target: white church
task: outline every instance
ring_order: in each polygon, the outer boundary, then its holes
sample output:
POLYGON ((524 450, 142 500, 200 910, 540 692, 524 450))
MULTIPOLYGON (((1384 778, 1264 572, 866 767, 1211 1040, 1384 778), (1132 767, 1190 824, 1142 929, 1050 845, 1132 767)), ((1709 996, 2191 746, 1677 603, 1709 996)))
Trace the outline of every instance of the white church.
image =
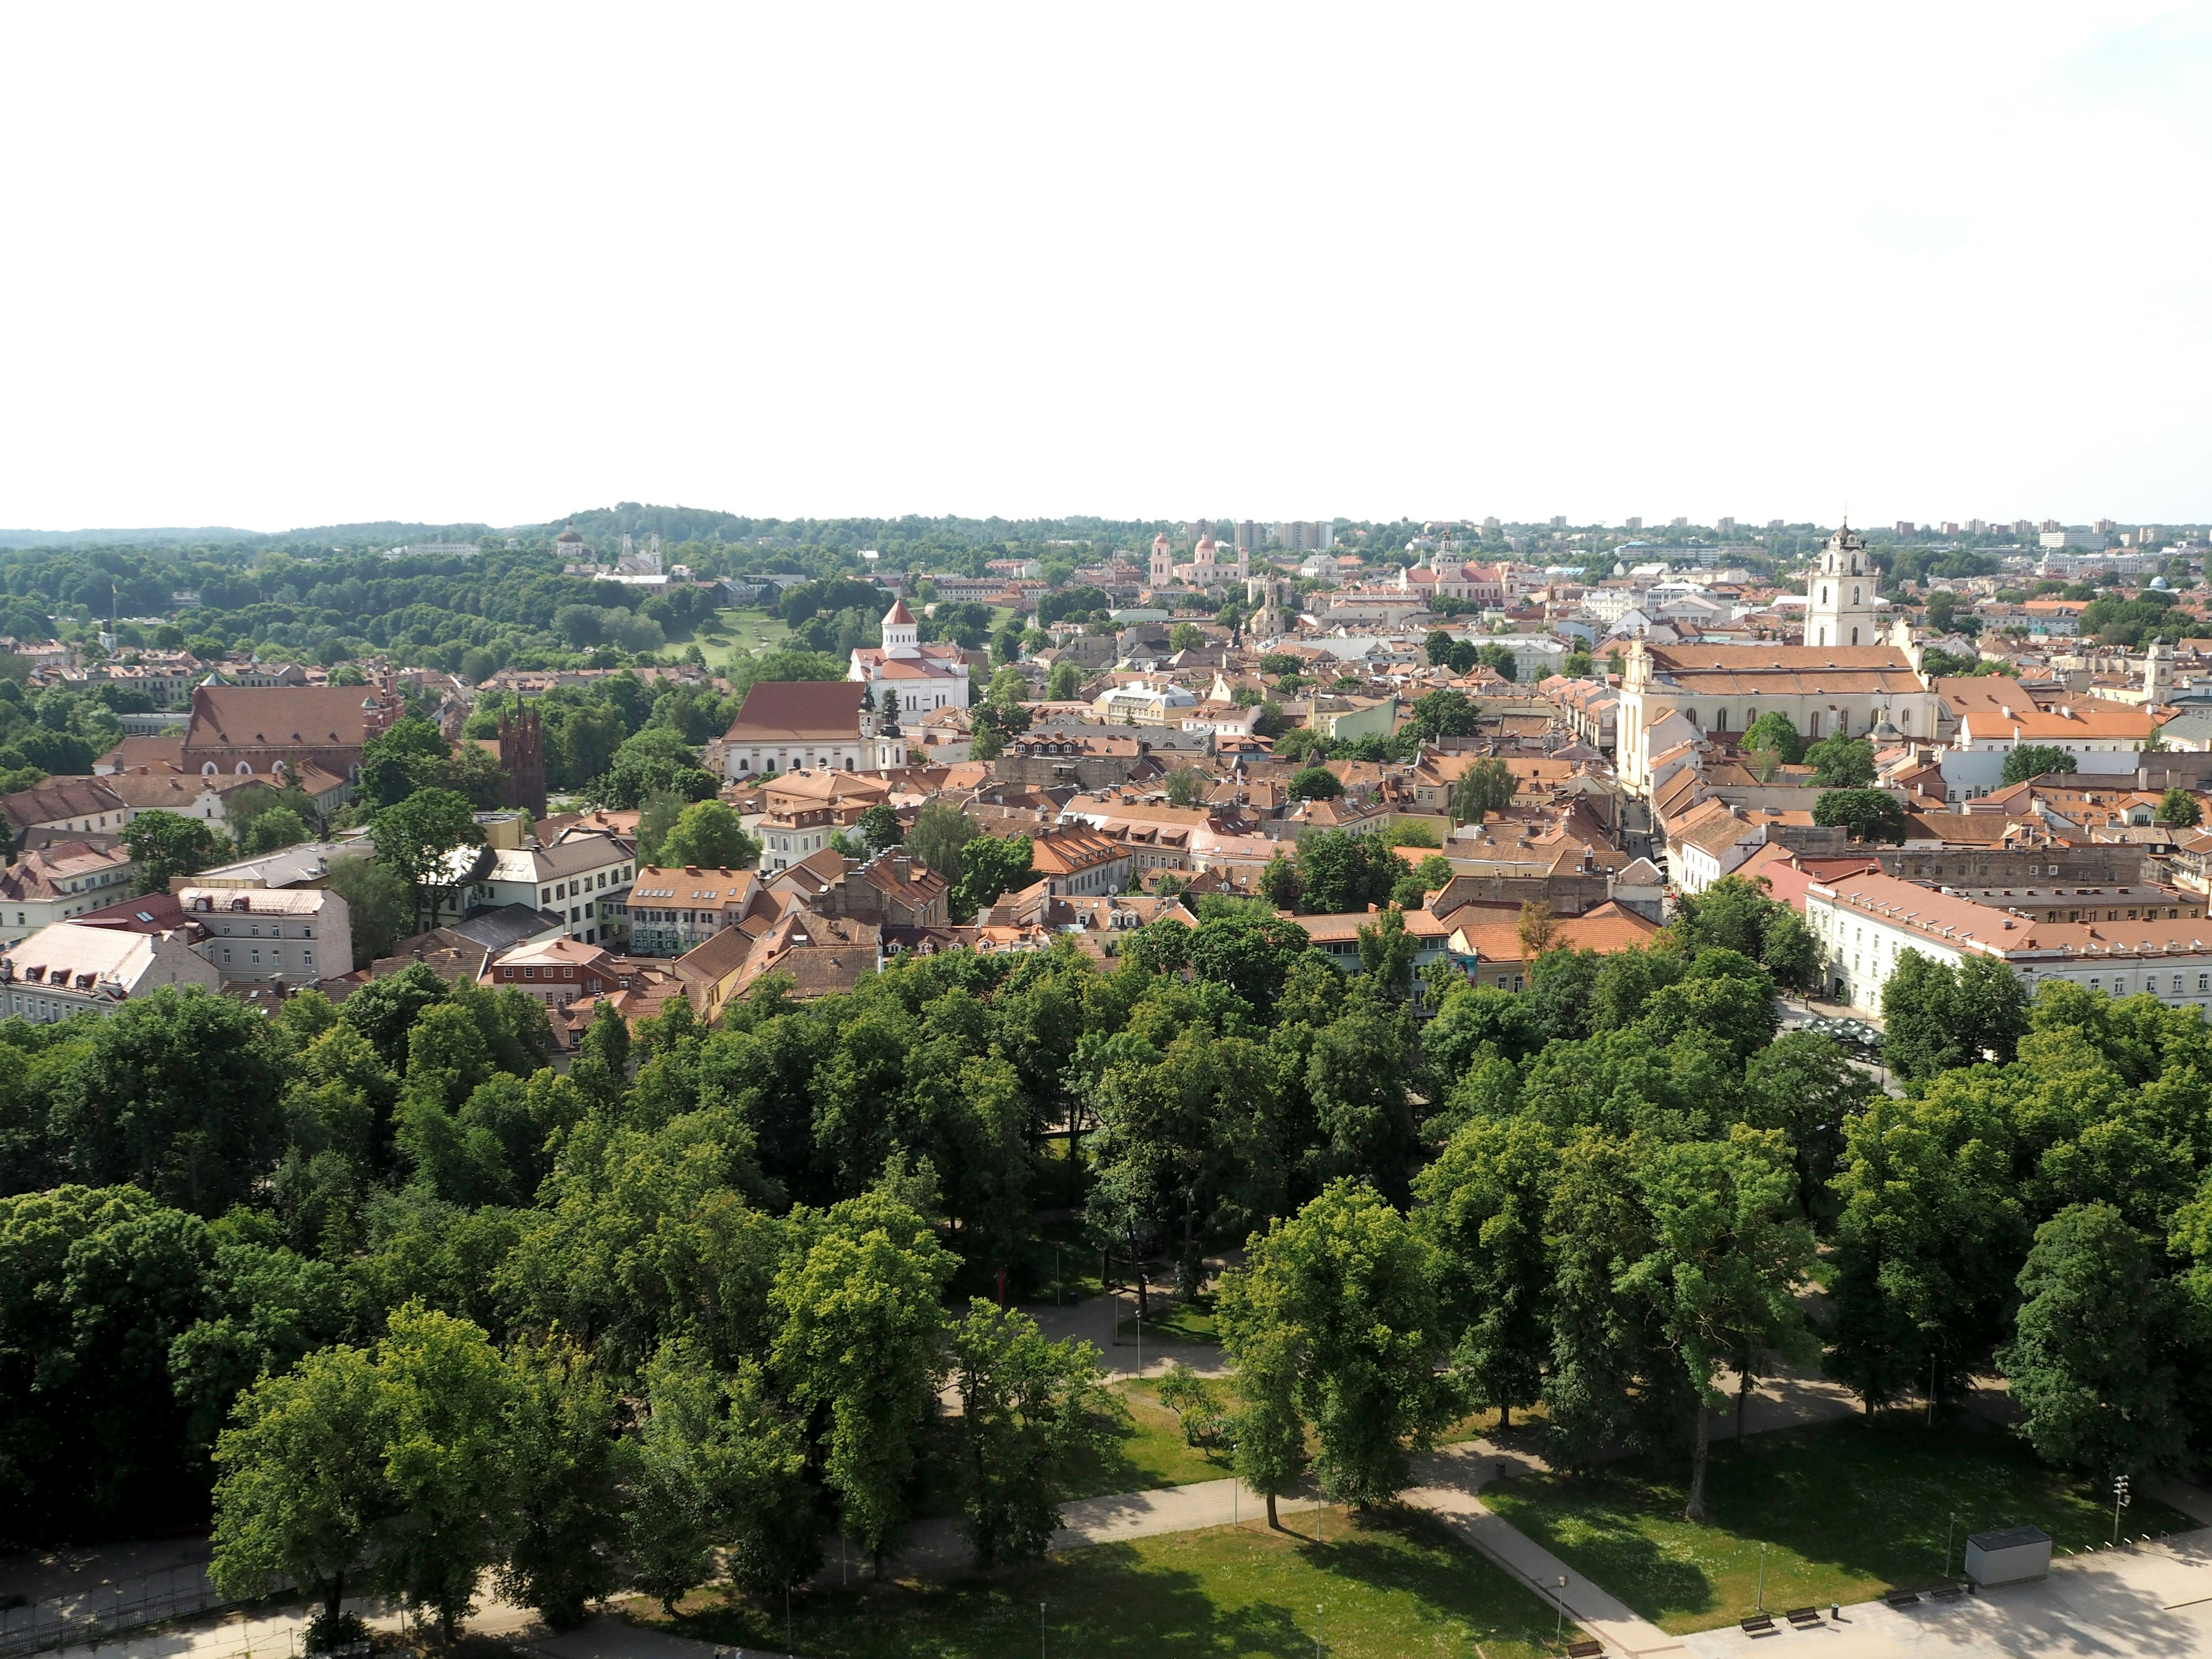
POLYGON ((881 647, 855 647, 851 653, 848 679, 868 685, 870 705, 880 708, 881 686, 888 683, 896 689, 900 717, 921 716, 942 708, 967 707, 969 702, 969 666, 964 650, 955 641, 920 642, 916 621, 902 599, 883 617, 881 647))
POLYGON ((1764 713, 1780 710, 1808 743, 1836 735, 1863 736, 1886 720, 1902 738, 1938 738, 1941 697, 1921 667, 1922 654, 1901 619, 1885 640, 1874 603, 1879 577, 1863 538, 1844 526, 1832 536, 1809 579, 1802 645, 1654 645, 1638 639, 1626 654, 1618 719, 1618 772, 1625 787, 1639 794, 1649 790, 1653 759, 1677 744, 1705 733, 1741 733, 1764 713))

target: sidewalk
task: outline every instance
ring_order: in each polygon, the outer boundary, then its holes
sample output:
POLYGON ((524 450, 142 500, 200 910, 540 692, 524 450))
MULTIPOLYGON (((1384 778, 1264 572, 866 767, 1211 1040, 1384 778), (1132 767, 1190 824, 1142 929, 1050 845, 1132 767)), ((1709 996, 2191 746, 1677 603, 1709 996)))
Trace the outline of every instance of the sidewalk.
POLYGON ((1900 1611, 1877 1601, 1844 1607, 1842 1622, 1756 1638, 1732 1627, 1679 1638, 1690 1659, 1732 1659, 1772 1646, 1824 1659, 2043 1659, 2054 1655, 2094 1655, 2101 1659, 2156 1659, 2212 1653, 2212 1531, 2188 1534, 2153 1545, 2059 1560, 2046 1580, 1993 1588, 1950 1601, 1924 1601, 1900 1611))

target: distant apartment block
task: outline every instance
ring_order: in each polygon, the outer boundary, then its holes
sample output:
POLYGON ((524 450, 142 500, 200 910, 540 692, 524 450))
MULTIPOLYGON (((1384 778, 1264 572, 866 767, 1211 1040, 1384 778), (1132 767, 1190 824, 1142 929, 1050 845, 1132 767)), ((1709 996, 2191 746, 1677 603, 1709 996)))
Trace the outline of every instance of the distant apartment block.
POLYGON ((1324 552, 1334 544, 1333 521, 1285 521, 1274 524, 1273 538, 1276 544, 1293 552, 1324 552))

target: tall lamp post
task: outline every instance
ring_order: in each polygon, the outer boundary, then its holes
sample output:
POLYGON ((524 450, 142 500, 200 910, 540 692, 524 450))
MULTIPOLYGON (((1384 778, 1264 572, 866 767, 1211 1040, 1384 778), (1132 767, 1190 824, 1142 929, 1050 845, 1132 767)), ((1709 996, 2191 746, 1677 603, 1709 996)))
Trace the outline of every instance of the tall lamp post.
POLYGON ((2116 1477, 2113 1485, 2115 1498, 2112 1534, 2112 1544, 2117 1546, 2121 1510, 2130 1504, 2130 1477, 2123 1473, 2116 1477))

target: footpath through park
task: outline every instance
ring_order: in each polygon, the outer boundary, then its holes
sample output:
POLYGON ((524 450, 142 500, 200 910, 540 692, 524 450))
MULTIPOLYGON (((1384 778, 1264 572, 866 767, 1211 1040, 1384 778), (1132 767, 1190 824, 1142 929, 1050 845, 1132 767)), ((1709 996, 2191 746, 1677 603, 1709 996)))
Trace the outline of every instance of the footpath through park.
MULTIPOLYGON (((2034 1659, 2057 1653, 2124 1659, 2212 1652, 2212 1495, 2172 1482, 2151 1488, 2159 1498, 2208 1525, 2208 1530, 2060 1562, 2047 1580, 1896 1611, 1877 1601, 1844 1608, 1842 1620, 1754 1638, 1734 1627, 1680 1636, 1663 1632, 1489 1510, 1479 1495, 1492 1480, 1544 1470, 1544 1462, 1527 1449, 1480 1439, 1438 1449, 1420 1462, 1405 1502, 1431 1515, 1618 1656, 1681 1655, 1686 1659, 1725 1659, 1754 1650, 1816 1653, 1823 1659, 2034 1659)), ((1265 1501, 1229 1478, 1070 1502, 1049 1547, 1057 1551, 1229 1525, 1264 1526, 1265 1501)), ((547 1659, 715 1659, 712 1646, 606 1615, 570 1632, 547 1632, 530 1610, 490 1601, 467 1624, 470 1633, 506 1639, 547 1659)), ((294 1659, 305 1620, 299 1614, 276 1614, 116 1638, 95 1649, 70 1648, 64 1659, 294 1659)), ((1747 1405, 1746 1431, 1759 1433, 1856 1415, 1856 1401, 1824 1379, 1786 1376, 1761 1380, 1747 1405)), ((930 1519, 912 1527, 892 1565, 902 1576, 941 1576, 964 1569, 970 1557, 956 1521, 930 1519)), ((1322 1510, 1310 1488, 1279 1498, 1279 1515, 1298 1533, 1323 1538, 1341 1513, 1322 1510)), ((375 1629, 398 1630, 400 1614, 384 1603, 352 1603, 375 1629)), ((860 1580, 862 1564, 841 1560, 833 1543, 822 1581, 860 1580)), ((1715 1416, 1716 1438, 1734 1435, 1733 1414, 1715 1416)))

